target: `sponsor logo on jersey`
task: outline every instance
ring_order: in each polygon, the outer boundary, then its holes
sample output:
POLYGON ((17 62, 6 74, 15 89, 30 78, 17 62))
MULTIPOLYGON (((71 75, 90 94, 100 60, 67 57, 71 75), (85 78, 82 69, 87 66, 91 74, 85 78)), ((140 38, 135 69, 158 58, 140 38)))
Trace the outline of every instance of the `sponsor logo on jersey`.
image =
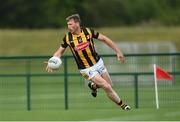
POLYGON ((81 51, 85 49, 85 48, 89 46, 89 42, 84 42, 76 46, 75 47, 76 52, 77 51, 81 51))

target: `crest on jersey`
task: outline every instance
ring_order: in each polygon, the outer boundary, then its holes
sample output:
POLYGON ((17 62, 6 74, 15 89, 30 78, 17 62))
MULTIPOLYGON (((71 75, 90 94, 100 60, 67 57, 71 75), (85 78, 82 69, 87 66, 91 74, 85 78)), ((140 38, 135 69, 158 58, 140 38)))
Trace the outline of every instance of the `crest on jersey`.
POLYGON ((81 37, 77 37, 78 43, 82 43, 82 38, 81 37))

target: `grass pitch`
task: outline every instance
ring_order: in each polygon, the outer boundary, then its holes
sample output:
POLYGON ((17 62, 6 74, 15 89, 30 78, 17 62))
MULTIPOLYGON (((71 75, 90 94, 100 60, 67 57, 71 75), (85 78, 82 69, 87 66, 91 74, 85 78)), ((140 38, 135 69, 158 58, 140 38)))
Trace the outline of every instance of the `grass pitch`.
POLYGON ((180 99, 179 92, 179 87, 159 87, 159 91, 160 109, 156 110, 154 95, 154 86, 139 86, 139 107, 140 108, 136 109, 134 103, 134 90, 133 86, 128 87, 126 86, 114 86, 114 89, 120 94, 122 99, 123 99, 131 105, 132 110, 128 111, 124 111, 108 99, 102 89, 99 89, 97 98, 93 98, 90 94, 90 91, 86 85, 85 85, 80 77, 73 77, 69 78, 68 96, 69 104, 69 109, 65 111, 64 100, 64 85, 58 76, 54 78, 33 78, 31 84, 31 110, 27 112, 26 83, 20 78, 15 78, 13 82, 12 79, 1 78, 1 80, 6 80, 6 84, 1 83, 0 96, 1 97, 0 104, 0 120, 3 121, 39 121, 129 121, 133 120, 140 121, 140 120, 147 121, 155 121, 159 120, 164 121, 180 120, 180 113, 179 109, 180 103, 179 104, 180 99))
POLYGON ((26 121, 136 121, 172 121, 174 120, 179 121, 180 119, 179 115, 180 113, 178 109, 161 109, 157 110, 153 108, 149 109, 143 109, 145 108, 139 109, 133 109, 130 111, 122 111, 121 109, 115 108, 113 109, 104 109, 100 110, 94 109, 95 110, 89 109, 71 110, 47 111, 29 111, 31 112, 25 111, 11 111, 1 112, 0 115, 1 121, 9 120, 10 121, 14 120, 19 121, 21 120, 26 121))

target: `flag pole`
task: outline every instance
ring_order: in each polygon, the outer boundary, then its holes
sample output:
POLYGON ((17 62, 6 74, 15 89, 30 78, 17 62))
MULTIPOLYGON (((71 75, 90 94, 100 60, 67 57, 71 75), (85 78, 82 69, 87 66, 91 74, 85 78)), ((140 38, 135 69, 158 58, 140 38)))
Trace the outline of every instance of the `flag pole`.
POLYGON ((156 64, 154 64, 154 78, 155 90, 155 94, 156 104, 156 108, 159 109, 159 105, 158 92, 157 84, 156 71, 156 64))

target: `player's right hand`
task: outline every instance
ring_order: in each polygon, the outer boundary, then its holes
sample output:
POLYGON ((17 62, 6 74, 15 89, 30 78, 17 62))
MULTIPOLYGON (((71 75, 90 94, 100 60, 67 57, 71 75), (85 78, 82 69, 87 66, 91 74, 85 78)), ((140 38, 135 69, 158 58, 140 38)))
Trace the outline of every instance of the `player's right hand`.
POLYGON ((48 62, 46 61, 43 63, 47 64, 46 69, 47 72, 53 72, 53 69, 48 66, 48 62))

